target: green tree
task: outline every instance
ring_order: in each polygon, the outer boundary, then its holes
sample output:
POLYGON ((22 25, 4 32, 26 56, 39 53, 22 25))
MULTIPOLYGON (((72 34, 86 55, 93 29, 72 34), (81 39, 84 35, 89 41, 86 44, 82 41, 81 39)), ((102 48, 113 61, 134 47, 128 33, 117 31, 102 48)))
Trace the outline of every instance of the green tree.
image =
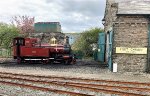
POLYGON ((11 47, 12 43, 12 39, 15 37, 19 36, 19 31, 15 26, 3 23, 0 23, 0 47, 3 48, 7 49, 11 47))
POLYGON ((104 32, 103 29, 99 28, 95 27, 97 28, 92 28, 81 33, 80 37, 78 38, 72 46, 72 49, 75 51, 80 51, 78 52, 83 53, 84 57, 91 57, 93 54, 93 50, 92 50, 94 45, 97 45, 98 39, 98 35, 100 32, 104 32))

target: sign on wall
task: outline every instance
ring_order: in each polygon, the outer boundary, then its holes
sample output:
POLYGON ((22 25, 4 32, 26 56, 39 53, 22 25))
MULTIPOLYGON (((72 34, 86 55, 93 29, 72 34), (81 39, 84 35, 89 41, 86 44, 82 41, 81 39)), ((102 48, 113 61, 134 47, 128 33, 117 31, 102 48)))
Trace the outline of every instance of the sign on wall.
POLYGON ((135 48, 121 47, 116 47, 116 53, 120 53, 131 54, 147 54, 147 48, 135 48))

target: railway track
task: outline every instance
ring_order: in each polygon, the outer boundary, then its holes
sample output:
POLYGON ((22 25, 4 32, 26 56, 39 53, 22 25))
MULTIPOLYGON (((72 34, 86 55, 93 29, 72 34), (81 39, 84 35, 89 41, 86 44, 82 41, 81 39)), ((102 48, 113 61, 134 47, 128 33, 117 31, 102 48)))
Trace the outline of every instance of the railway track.
POLYGON ((141 96, 150 95, 150 83, 129 82, 120 81, 102 80, 87 79, 77 78, 58 77, 56 76, 40 76, 32 75, 18 74, 10 73, 0 72, 0 83, 16 86, 24 87, 36 90, 46 91, 48 92, 52 92, 60 94, 65 94, 73 96, 93 96, 97 94, 95 93, 100 93, 111 94, 127 96, 141 96), (57 89, 45 87, 43 85, 52 86, 62 87, 66 88, 70 88, 74 90, 79 90, 79 92, 69 91, 57 89), (41 85, 43 86, 36 86, 36 83, 37 85, 41 85), (24 83, 17 83, 19 82, 23 82, 24 83), (24 82, 28 82, 29 83, 26 83, 24 82), (33 85, 34 83, 35 85, 33 85), (15 81, 17 82, 14 82, 15 81), (87 92, 84 92, 85 91, 87 92))

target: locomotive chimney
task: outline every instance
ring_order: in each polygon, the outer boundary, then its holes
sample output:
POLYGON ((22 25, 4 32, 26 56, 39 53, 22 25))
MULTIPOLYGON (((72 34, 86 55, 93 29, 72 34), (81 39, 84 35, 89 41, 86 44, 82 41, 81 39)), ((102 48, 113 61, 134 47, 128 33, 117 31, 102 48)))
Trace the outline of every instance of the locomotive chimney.
POLYGON ((40 43, 40 47, 41 45, 43 40, 45 36, 45 34, 43 33, 41 33, 40 43))
POLYGON ((70 37, 66 36, 64 41, 66 41, 63 43, 68 44, 69 44, 69 38, 70 37))

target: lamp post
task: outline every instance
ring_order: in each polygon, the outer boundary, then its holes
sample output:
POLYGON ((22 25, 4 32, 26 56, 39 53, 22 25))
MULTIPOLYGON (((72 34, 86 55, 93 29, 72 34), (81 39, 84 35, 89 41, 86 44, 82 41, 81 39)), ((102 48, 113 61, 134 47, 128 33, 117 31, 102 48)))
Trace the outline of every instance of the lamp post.
POLYGON ((105 18, 102 19, 102 24, 105 25, 105 18))

